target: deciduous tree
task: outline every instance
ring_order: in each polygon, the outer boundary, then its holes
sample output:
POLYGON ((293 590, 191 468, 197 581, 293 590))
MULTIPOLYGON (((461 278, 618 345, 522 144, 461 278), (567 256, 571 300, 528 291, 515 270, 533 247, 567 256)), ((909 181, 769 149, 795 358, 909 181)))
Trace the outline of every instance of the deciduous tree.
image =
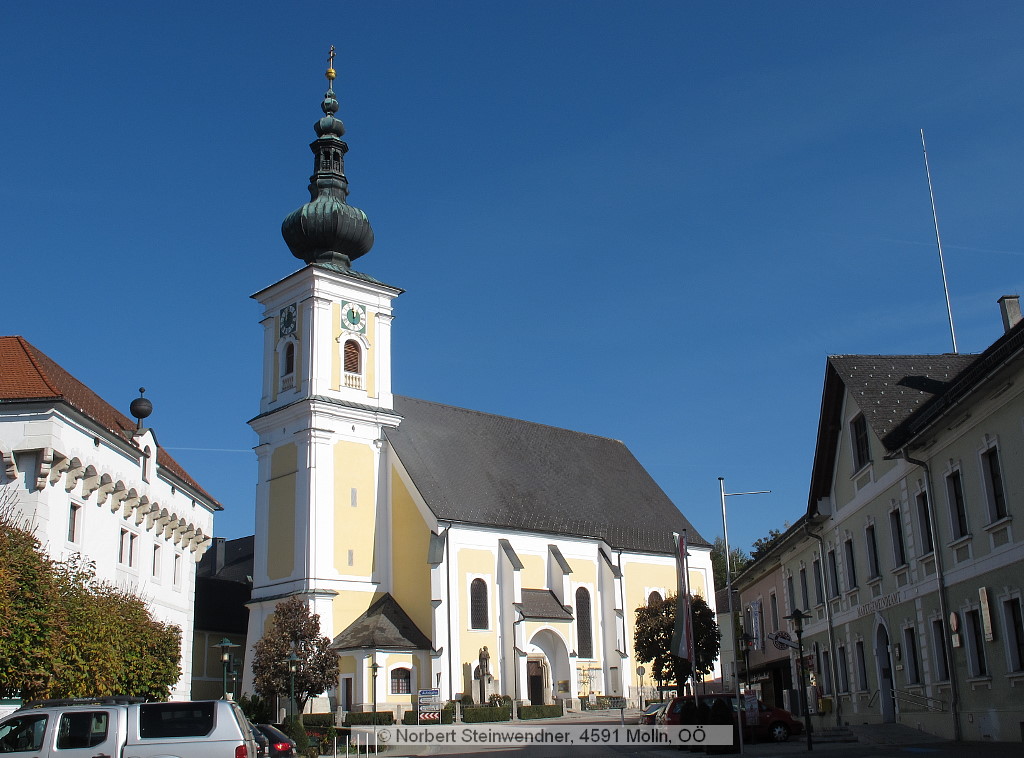
POLYGON ((294 686, 297 712, 301 713, 308 699, 336 685, 338 680, 338 667, 337 656, 330 648, 330 639, 321 635, 319 615, 311 613, 304 602, 294 597, 281 602, 276 606, 269 629, 254 647, 253 671, 255 688, 265 699, 277 695, 288 695, 290 687, 289 656, 293 651, 297 656, 294 686))
POLYGON ((692 603, 692 611, 694 627, 695 664, 691 669, 691 663, 671 654, 671 642, 675 621, 677 599, 674 594, 659 602, 636 609, 636 623, 634 645, 637 660, 642 663, 652 663, 651 675, 657 681, 681 683, 695 671, 702 676, 710 673, 718 656, 721 636, 714 614, 702 597, 694 596, 692 603))

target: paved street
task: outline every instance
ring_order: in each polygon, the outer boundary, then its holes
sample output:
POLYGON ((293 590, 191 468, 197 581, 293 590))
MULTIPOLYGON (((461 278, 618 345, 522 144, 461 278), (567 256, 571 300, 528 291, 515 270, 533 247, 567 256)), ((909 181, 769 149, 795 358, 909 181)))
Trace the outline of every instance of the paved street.
MULTIPOLYGON (((1022 753, 1022 743, 955 743, 939 739, 904 726, 894 725, 851 726, 857 742, 815 742, 810 754, 833 758, 1018 758, 1022 753)), ((620 758, 631 755, 678 757, 682 751, 677 748, 608 746, 535 746, 526 747, 494 747, 482 748, 475 746, 441 747, 414 749, 394 747, 384 753, 391 756, 496 756, 528 756, 532 758, 564 758, 568 752, 575 758, 620 758)), ((787 743, 758 743, 745 745, 744 758, 770 758, 807 756, 808 752, 805 738, 792 737, 787 743)), ((544 724, 593 725, 600 728, 620 725, 619 711, 569 713, 558 719, 545 720, 544 724)), ((638 711, 626 711, 625 720, 626 725, 636 723, 638 711)))

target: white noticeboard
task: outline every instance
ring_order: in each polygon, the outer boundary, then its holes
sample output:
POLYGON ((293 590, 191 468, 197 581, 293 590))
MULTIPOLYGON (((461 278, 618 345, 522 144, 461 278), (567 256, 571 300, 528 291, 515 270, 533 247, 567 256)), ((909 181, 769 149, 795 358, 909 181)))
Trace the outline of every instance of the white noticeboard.
POLYGON ((758 706, 757 693, 752 691, 748 691, 744 693, 744 703, 746 722, 747 726, 751 726, 759 724, 759 710, 758 706))

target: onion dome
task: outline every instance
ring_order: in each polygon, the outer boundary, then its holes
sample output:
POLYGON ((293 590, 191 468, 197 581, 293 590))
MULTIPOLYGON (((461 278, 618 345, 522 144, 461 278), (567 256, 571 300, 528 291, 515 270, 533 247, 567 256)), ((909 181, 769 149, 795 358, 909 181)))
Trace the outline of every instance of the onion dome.
POLYGON ((346 200, 349 193, 347 177, 344 172, 344 157, 349 147, 341 138, 345 132, 344 123, 334 115, 339 107, 332 85, 336 75, 333 66, 334 49, 332 45, 330 56, 331 64, 326 72, 329 88, 320 107, 325 115, 313 126, 318 138, 309 145, 315 157, 314 170, 309 183, 310 201, 288 215, 282 225, 282 234, 293 255, 307 263, 332 263, 348 269, 352 261, 369 251, 374 243, 374 235, 367 217, 363 211, 347 204, 346 200))

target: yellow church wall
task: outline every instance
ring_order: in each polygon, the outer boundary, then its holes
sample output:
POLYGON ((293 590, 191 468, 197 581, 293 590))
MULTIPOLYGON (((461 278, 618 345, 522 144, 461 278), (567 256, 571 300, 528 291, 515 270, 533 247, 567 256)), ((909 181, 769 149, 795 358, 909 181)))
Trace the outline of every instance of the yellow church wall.
MULTIPOLYGON (((354 675, 357 670, 357 657, 354 655, 340 655, 338 658, 338 666, 339 674, 346 675, 354 675)), ((361 655, 358 657, 362 658, 366 656, 361 655)))
POLYGON ((373 398, 377 397, 376 378, 376 362, 374 359, 374 351, 376 343, 376 333, 377 313, 372 311, 367 313, 367 327, 366 336, 370 346, 365 357, 365 368, 366 388, 367 396, 373 398))
POLYGON ((334 448, 335 487, 334 502, 335 539, 334 561, 335 569, 342 574, 370 578, 374 567, 375 506, 374 453, 368 444, 345 441, 339 441, 334 448))
POLYGON ((340 302, 331 302, 332 347, 333 346, 331 358, 331 378, 329 386, 333 389, 339 389, 342 385, 342 349, 339 347, 342 345, 341 336, 341 306, 340 302))
POLYGON ((271 456, 268 511, 268 534, 273 535, 273 539, 268 541, 267 568, 268 577, 273 580, 290 576, 295 569, 295 545, 297 449, 295 444, 290 443, 281 446, 274 450, 271 456))
POLYGON ((527 588, 539 589, 547 587, 547 579, 546 562, 543 556, 525 554, 518 554, 524 568, 520 572, 522 587, 527 588))
MULTIPOLYGON (((677 572, 674 564, 653 564, 640 561, 629 560, 624 562, 623 569, 625 581, 624 593, 625 601, 624 613, 627 633, 631 651, 636 627, 636 609, 648 604, 647 588, 664 587, 664 596, 675 594, 677 589, 677 572)), ((635 685, 639 685, 639 678, 635 672, 636 666, 632 666, 626 673, 627 678, 635 685)), ((642 664, 648 673, 644 684, 650 684, 651 663, 642 664)), ((703 580, 699 573, 694 578, 694 572, 690 572, 691 581, 695 578, 703 580)))
MULTIPOLYGON (((458 659, 462 665, 462 676, 465 688, 472 685, 472 669, 477 663, 480 649, 486 645, 493 658, 497 649, 496 616, 495 555, 492 551, 467 548, 463 548, 457 551, 458 583, 458 620, 460 646, 458 659), (470 613, 469 586, 472 575, 479 575, 486 579, 488 586, 488 616, 489 628, 485 630, 474 630, 470 628, 470 613)), ((492 671, 496 668, 492 665, 492 671)))
POLYGON ((332 610, 333 628, 331 632, 332 638, 343 631, 369 608, 372 603, 382 595, 378 593, 344 589, 339 591, 332 601, 332 610))
MULTIPOLYGON (((597 588, 597 563, 589 560, 573 559, 567 559, 572 569, 572 573, 569 578, 572 585, 581 584, 590 585, 592 597, 597 588)), ((567 604, 573 605, 575 598, 567 599, 567 604)))
POLYGON ((430 531, 397 469, 392 468, 391 477, 392 507, 391 530, 392 540, 393 582, 392 595, 421 631, 429 637, 432 633, 432 619, 433 615, 429 568, 427 561, 430 536, 430 531))

